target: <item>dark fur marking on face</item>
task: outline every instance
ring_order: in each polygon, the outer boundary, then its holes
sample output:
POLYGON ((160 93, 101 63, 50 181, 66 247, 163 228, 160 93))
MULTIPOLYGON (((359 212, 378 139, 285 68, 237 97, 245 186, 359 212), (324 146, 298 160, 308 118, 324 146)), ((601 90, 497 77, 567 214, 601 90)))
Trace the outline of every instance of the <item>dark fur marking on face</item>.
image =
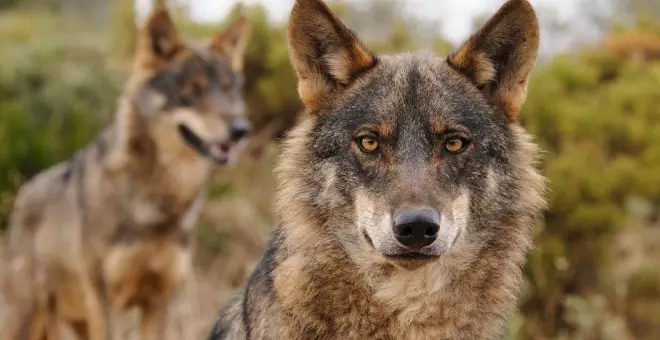
POLYGON ((430 130, 429 118, 433 113, 421 106, 420 102, 426 99, 422 97, 429 89, 425 89, 419 68, 419 64, 416 60, 407 70, 405 94, 403 96, 403 102, 397 117, 397 143, 396 147, 398 156, 397 157, 398 162, 409 162, 411 165, 419 162, 427 161, 432 153, 432 134, 430 130))
POLYGON ((156 74, 149 82, 149 87, 166 97, 165 110, 172 109, 177 107, 192 108, 204 112, 209 111, 213 105, 214 96, 238 96, 242 87, 241 77, 233 71, 227 62, 215 57, 204 58, 200 55, 192 54, 190 57, 156 74))

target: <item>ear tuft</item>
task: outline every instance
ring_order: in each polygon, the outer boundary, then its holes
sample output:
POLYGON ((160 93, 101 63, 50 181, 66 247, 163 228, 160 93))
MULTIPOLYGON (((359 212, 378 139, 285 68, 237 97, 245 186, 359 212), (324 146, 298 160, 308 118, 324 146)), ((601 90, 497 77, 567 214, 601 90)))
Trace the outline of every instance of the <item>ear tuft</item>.
POLYGON ((463 74, 479 88, 493 105, 500 109, 511 119, 517 117, 525 100, 528 77, 536 61, 539 45, 539 25, 535 12, 527 0, 508 0, 490 20, 457 51, 448 57, 448 64, 463 74))
POLYGON ((301 99, 308 109, 315 110, 325 101, 332 97, 334 93, 353 82, 359 75, 375 66, 377 59, 363 44, 352 31, 347 28, 339 19, 334 16, 326 4, 320 0, 297 0, 292 11, 289 27, 289 46, 291 62, 298 75, 299 82, 298 86, 301 99))
POLYGON ((244 55, 250 32, 250 27, 245 17, 241 15, 224 31, 215 35, 210 42, 213 49, 229 58, 233 69, 236 71, 241 71, 243 67, 244 55))
POLYGON ((175 55, 182 50, 183 45, 177 34, 176 29, 167 11, 165 10, 156 10, 150 16, 140 33, 138 44, 137 59, 139 67, 146 68, 161 68, 174 59, 175 55))

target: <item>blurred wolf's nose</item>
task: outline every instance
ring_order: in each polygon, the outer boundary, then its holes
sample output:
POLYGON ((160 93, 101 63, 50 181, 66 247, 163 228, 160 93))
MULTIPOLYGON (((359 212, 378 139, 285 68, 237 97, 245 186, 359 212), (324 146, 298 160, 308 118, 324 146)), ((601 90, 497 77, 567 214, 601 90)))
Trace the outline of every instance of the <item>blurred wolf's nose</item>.
POLYGON ((439 229, 440 218, 438 214, 435 210, 428 208, 420 209, 409 209, 398 212, 394 217, 394 233, 397 240, 403 245, 413 250, 419 250, 431 244, 436 240, 439 229))
POLYGON ((250 132, 251 126, 250 122, 245 119, 235 119, 230 122, 229 128, 230 132, 230 139, 235 142, 239 141, 243 138, 250 132))

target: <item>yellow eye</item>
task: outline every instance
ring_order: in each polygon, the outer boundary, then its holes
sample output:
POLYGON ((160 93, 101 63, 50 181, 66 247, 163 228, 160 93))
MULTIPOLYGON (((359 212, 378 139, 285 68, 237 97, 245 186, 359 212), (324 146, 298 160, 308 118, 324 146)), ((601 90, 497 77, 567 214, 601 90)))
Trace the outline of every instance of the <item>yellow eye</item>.
POLYGON ((445 144, 445 149, 451 153, 455 153, 459 152, 463 150, 466 144, 461 138, 455 137, 447 140, 445 144))
POLYGON ((376 152, 379 148, 379 143, 375 138, 367 136, 359 138, 358 143, 360 148, 363 152, 370 153, 376 152))

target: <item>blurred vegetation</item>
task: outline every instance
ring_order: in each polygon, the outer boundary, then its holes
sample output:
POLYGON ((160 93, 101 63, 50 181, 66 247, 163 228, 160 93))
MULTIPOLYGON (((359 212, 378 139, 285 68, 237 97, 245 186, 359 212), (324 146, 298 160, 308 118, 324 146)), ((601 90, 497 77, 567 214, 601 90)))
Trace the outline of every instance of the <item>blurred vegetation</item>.
POLYGON ((660 246, 658 235, 660 205, 660 53, 660 26, 643 23, 635 27, 615 30, 606 37, 606 44, 576 54, 560 56, 538 70, 530 86, 529 99, 522 117, 524 124, 539 140, 545 150, 545 173, 551 179, 550 207, 536 237, 536 248, 531 255, 527 268, 528 290, 522 303, 523 331, 527 338, 556 337, 582 339, 656 339, 660 337, 660 260, 653 249, 660 246), (621 244, 630 234, 645 235, 649 238, 638 237, 637 244, 621 244))
MULTIPOLYGON (((603 42, 550 58, 538 67, 530 85, 529 100, 520 119, 536 137, 546 151, 543 167, 551 182, 550 209, 537 229, 534 249, 525 268, 526 286, 518 314, 512 319, 511 338, 530 339, 660 339, 660 31, 657 1, 632 0, 622 2, 627 13, 642 13, 639 20, 622 22, 604 34, 603 42)), ((91 140, 101 127, 111 122, 116 100, 130 69, 130 56, 135 42, 134 11, 129 0, 115 1, 103 21, 85 20, 86 16, 64 7, 65 0, 0 0, 0 174, 0 229, 5 227, 15 192, 24 181, 46 167, 63 160, 91 140)), ((243 12, 249 17, 253 31, 245 62, 246 94, 249 116, 257 129, 249 153, 264 156, 235 170, 224 171, 211 186, 211 209, 204 214, 199 230, 197 265, 208 273, 216 273, 220 286, 230 290, 239 286, 260 254, 272 219, 270 203, 274 186, 271 171, 278 150, 268 141, 281 137, 294 122, 301 107, 297 98, 294 74, 289 65, 284 24, 270 21, 263 6, 236 8, 231 17, 243 12)), ((402 15, 401 6, 391 2, 373 1, 356 6, 334 2, 335 9, 376 51, 389 52, 424 49, 446 54, 452 46, 427 23, 402 15)), ((222 28, 228 21, 215 25, 189 22, 184 9, 175 16, 183 34, 189 37, 206 37, 222 28)))
POLYGON ((18 14, 14 11, 0 12, 0 59, 2 63, 0 70, 0 174, 0 226, 5 227, 13 196, 22 182, 43 169, 72 155, 74 151, 90 141, 103 125, 109 122, 124 77, 110 69, 106 60, 107 52, 94 34, 80 34, 90 30, 92 26, 77 22, 57 20, 40 11, 28 10, 18 14))

